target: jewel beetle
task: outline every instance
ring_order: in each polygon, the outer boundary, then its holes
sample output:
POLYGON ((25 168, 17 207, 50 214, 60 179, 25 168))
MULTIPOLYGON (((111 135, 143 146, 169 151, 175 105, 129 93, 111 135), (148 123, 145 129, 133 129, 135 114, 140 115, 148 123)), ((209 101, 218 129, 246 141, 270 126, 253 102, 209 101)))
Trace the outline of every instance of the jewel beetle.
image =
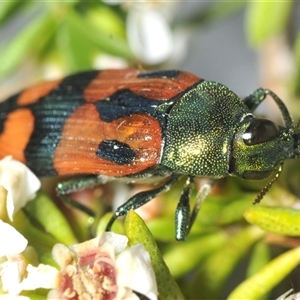
POLYGON ((213 180, 231 175, 250 180, 260 180, 274 174, 270 182, 257 197, 256 202, 260 200, 278 176, 284 160, 298 158, 300 150, 300 135, 299 126, 294 124, 286 107, 279 97, 271 91, 260 88, 243 100, 225 86, 217 82, 207 81, 187 72, 172 70, 146 72, 133 69, 118 70, 88 71, 66 77, 60 80, 41 83, 18 93, 0 104, 0 158, 9 155, 26 164, 37 176, 76 175, 80 177, 57 185, 57 193, 63 197, 73 191, 97 185, 113 179, 123 180, 130 182, 152 178, 156 180, 165 180, 162 184, 148 191, 140 192, 132 197, 115 211, 107 227, 109 230, 114 220, 149 201, 160 193, 168 189, 183 176, 187 176, 176 212, 176 240, 185 239, 208 190, 204 188, 191 214, 190 212, 189 197, 194 177, 205 176, 213 180), (272 121, 255 117, 252 111, 269 95, 275 100, 284 121, 284 126, 277 125, 272 121))

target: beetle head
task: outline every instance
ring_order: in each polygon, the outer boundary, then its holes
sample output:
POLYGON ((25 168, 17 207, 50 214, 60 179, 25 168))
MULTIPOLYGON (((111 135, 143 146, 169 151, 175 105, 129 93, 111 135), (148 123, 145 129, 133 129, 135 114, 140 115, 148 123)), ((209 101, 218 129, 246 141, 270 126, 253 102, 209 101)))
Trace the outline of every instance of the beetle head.
POLYGON ((289 128, 278 126, 269 120, 256 118, 249 114, 243 121, 239 127, 233 140, 230 164, 230 173, 245 179, 252 179, 256 180, 265 178, 272 174, 287 159, 295 158, 299 156, 299 130, 295 128, 289 128))

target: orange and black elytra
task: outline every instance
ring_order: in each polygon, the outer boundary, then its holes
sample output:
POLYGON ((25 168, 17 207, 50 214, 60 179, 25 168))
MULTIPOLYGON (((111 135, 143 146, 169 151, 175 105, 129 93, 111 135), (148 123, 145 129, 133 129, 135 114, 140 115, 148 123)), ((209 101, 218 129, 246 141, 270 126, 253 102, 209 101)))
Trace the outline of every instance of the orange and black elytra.
MULTIPOLYGON (((27 165, 37 176, 80 175, 80 181, 58 185, 58 194, 63 195, 72 191, 99 184, 105 180, 124 178, 129 182, 150 177, 167 178, 164 184, 149 191, 142 192, 134 196, 116 210, 108 226, 108 230, 116 218, 127 213, 131 209, 139 207, 167 189, 183 176, 187 177, 176 213, 176 239, 181 240, 185 239, 198 211, 197 204, 191 216, 189 210, 189 194, 194 177, 205 176, 214 180, 230 175, 238 176, 247 179, 263 179, 278 171, 285 160, 299 157, 299 127, 294 125, 287 109, 278 96, 269 90, 259 89, 244 99, 240 98, 225 86, 219 83, 204 80, 188 72, 172 70, 146 72, 133 69, 88 71, 66 77, 60 80, 38 84, 15 95, 0 104, 0 158, 10 155, 27 165), (268 94, 272 97, 278 106, 285 122, 285 126, 279 126, 271 121, 257 118, 251 113, 265 99, 268 94)), ((269 185, 258 195, 257 202, 265 194, 277 176, 275 174, 269 185)))

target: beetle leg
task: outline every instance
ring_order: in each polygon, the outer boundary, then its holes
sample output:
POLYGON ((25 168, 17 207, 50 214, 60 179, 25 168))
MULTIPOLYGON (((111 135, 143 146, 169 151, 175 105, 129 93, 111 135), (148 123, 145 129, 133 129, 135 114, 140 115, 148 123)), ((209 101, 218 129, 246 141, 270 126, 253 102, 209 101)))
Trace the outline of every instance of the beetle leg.
POLYGON ((190 198, 190 192, 193 182, 193 177, 189 176, 187 179, 176 210, 175 224, 176 236, 176 240, 180 241, 184 241, 188 235, 190 230, 191 229, 201 207, 203 203, 207 196, 210 192, 215 180, 209 180, 203 184, 198 192, 196 197, 196 201, 191 214, 190 213, 190 206, 189 202, 190 198))
POLYGON ((293 128, 294 126, 293 121, 284 103, 276 94, 271 91, 267 89, 265 89, 259 88, 251 94, 243 99, 244 104, 252 111, 254 111, 257 106, 263 101, 266 99, 267 95, 270 95, 273 99, 277 105, 280 110, 282 117, 287 128, 293 128))
POLYGON ((208 178, 207 182, 203 183, 200 188, 196 196, 196 200, 191 216, 189 226, 189 230, 190 230, 195 220, 202 205, 202 204, 210 192, 212 188, 216 181, 217 180, 209 179, 208 178))
MULTIPOLYGON (((103 177, 94 175, 86 175, 88 176, 84 176, 71 179, 57 184, 56 191, 57 195, 61 200, 67 204, 80 210, 88 215, 92 218, 95 218, 95 214, 92 210, 69 197, 67 195, 71 193, 72 192, 83 190, 87 188, 92 188, 105 183, 107 182, 107 177, 103 177)), ((93 222, 93 220, 90 221, 93 222)))
POLYGON ((176 240, 180 241, 184 241, 188 234, 190 226, 190 192, 192 185, 194 181, 194 177, 190 176, 188 176, 186 181, 182 192, 180 198, 175 214, 175 230, 176 240))
POLYGON ((169 190, 172 185, 178 180, 179 176, 177 175, 173 175, 162 185, 157 188, 154 189, 141 192, 133 196, 123 204, 117 208, 107 225, 106 227, 106 231, 110 231, 111 228, 114 222, 118 217, 123 216, 127 214, 129 210, 138 208, 139 207, 145 204, 151 200, 159 194, 168 190, 169 190))
POLYGON ((264 89, 260 88, 254 91, 254 92, 243 99, 242 100, 247 107, 252 111, 254 111, 261 102, 266 99, 267 94, 266 94, 264 89))

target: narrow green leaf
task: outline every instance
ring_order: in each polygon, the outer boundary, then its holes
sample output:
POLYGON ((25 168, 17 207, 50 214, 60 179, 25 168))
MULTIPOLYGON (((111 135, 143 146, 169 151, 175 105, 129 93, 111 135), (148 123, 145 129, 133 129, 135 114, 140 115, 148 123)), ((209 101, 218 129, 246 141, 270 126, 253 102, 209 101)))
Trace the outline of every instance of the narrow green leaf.
POLYGON ((200 262, 204 260, 207 256, 218 249, 222 249, 227 241, 227 236, 221 230, 219 232, 207 235, 204 235, 197 238, 192 239, 188 239, 183 243, 179 243, 174 246, 170 247, 168 251, 164 254, 164 260, 168 266, 172 275, 176 278, 185 274, 198 266, 200 262), (194 250, 197 249, 197 251, 194 250))
POLYGON ((1 25, 19 11, 24 8, 24 6, 28 4, 28 2, 32 2, 27 0, 28 1, 1 1, 0 4, 0 25, 1 25))
POLYGON ((54 259, 52 255, 52 248, 54 247, 48 248, 42 247, 38 245, 34 245, 34 249, 38 255, 39 263, 44 263, 42 264, 50 265, 57 268, 59 267, 55 260, 54 259))
POLYGON ((28 241, 30 245, 34 247, 38 245, 48 248, 52 248, 57 242, 57 240, 52 236, 39 229, 32 224, 28 218, 21 209, 14 215, 14 219, 12 223, 12 227, 13 225, 28 241))
POLYGON ((292 208, 276 207, 253 206, 244 212, 244 217, 249 223, 254 224, 265 230, 269 232, 285 235, 292 236, 300 236, 300 211, 292 208))
POLYGON ((229 295, 228 299, 260 299, 273 288, 295 268, 299 264, 300 260, 300 246, 284 253, 273 260, 269 263, 257 273, 245 281, 241 284, 229 295))
POLYGON ((55 28, 55 23, 53 20, 51 15, 46 14, 42 14, 37 18, 30 23, 8 43, 4 48, 0 50, 0 78, 6 75, 14 69, 30 54, 37 52, 51 35, 55 28))
POLYGON ((260 242, 256 244, 252 252, 251 258, 250 259, 250 263, 247 272, 247 276, 249 277, 256 273, 259 270, 270 261, 270 253, 268 245, 267 246, 264 242, 260 242))
POLYGON ((116 36, 125 40, 126 34, 125 28, 126 27, 118 12, 110 7, 112 6, 102 5, 99 3, 97 6, 93 7, 87 12, 86 17, 88 21, 93 27, 99 31, 105 32, 109 35, 116 36))
POLYGON ((50 290, 44 289, 37 289, 33 291, 23 291, 21 295, 29 297, 30 300, 47 300, 47 295, 49 291, 50 290))
POLYGON ((147 225, 156 240, 167 242, 173 242, 175 237, 175 226, 174 217, 168 216, 164 216, 156 218, 155 218, 151 220, 147 221, 147 225))
MULTIPOLYGON (((294 48, 294 52, 296 61, 296 75, 294 81, 294 89, 297 96, 299 96, 300 94, 300 32, 298 32, 294 48)), ((299 186, 298 181, 296 186, 299 186)))
POLYGON ((28 202, 25 208, 26 212, 33 218, 37 220, 45 229, 49 233, 54 237, 60 242, 66 245, 71 245, 77 243, 77 240, 68 221, 62 213, 49 197, 44 194, 39 192, 34 200, 28 202))
POLYGON ((293 7, 294 3, 293 1, 252 1, 248 3, 246 22, 246 29, 249 42, 252 46, 258 46, 265 42, 269 38, 279 33, 284 30, 287 26, 288 20, 293 7))
MULTIPOLYGON (((110 212, 108 213, 107 213, 103 216, 100 219, 97 225, 96 232, 96 236, 103 234, 106 230, 106 227, 110 220, 113 214, 110 212)), ((119 219, 118 219, 113 223, 112 230, 113 232, 124 235, 124 229, 123 222, 119 219)))
POLYGON ((89 22, 87 18, 80 17, 76 14, 73 14, 72 18, 72 22, 75 30, 79 36, 84 36, 90 40, 98 49, 109 54, 129 59, 133 57, 128 45, 124 40, 116 36, 111 36, 106 32, 100 31, 99 28, 95 27, 89 22))
POLYGON ((264 233, 263 231, 251 226, 244 229, 237 234, 229 238, 224 246, 211 254, 201 266, 192 286, 191 290, 195 293, 189 296, 195 298, 201 290, 201 298, 204 299, 208 298, 211 299, 218 299, 224 284, 229 275, 230 275, 237 264, 245 255, 253 244, 263 237, 264 233))
POLYGON ((231 224, 242 219, 243 219, 243 215, 246 209, 252 205, 253 199, 256 197, 251 193, 247 193, 249 194, 245 194, 243 198, 229 203, 224 207, 220 213, 218 220, 218 224, 226 225, 231 224))
POLYGON ((70 10, 63 22, 61 22, 59 27, 57 31, 57 45, 61 55, 62 55, 62 60, 66 67, 68 71, 73 72, 92 68, 93 56, 93 52, 95 52, 95 46, 88 37, 84 35, 82 31, 78 31, 78 21, 79 17, 74 11, 70 10))
POLYGON ((152 235, 142 219, 132 210, 126 215, 125 222, 125 230, 126 234, 129 239, 129 245, 143 244, 149 253, 151 258, 151 262, 156 276, 156 280, 158 287, 159 295, 160 299, 165 300, 184 299, 184 298, 177 284, 171 275, 169 270, 165 263, 159 250, 152 235))

